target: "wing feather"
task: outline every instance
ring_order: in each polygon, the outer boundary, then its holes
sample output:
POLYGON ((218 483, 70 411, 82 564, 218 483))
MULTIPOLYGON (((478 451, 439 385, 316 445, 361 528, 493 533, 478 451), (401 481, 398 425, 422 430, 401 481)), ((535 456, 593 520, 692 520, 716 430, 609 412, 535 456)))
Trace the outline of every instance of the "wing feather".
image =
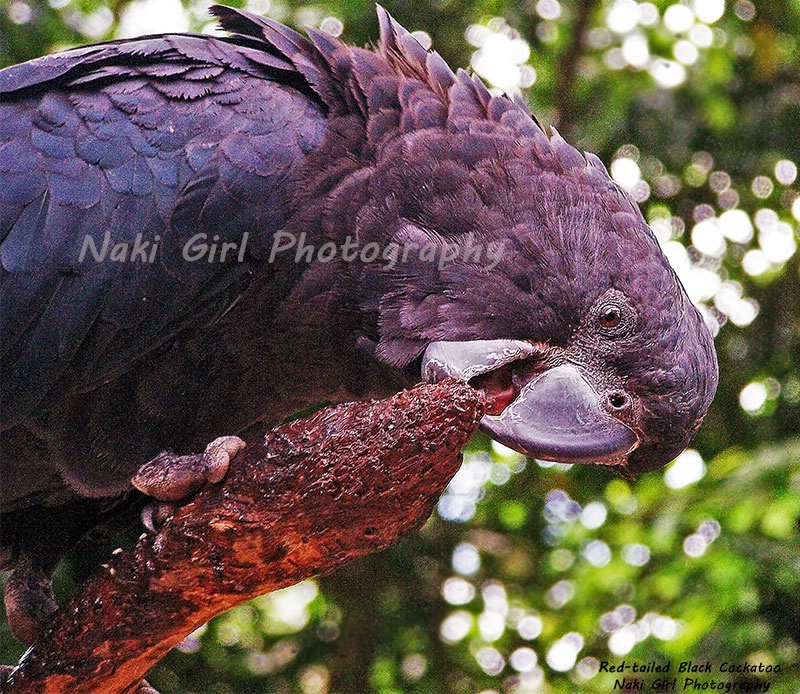
MULTIPOLYGON (((47 57, 0 71, 0 269, 4 429, 25 420, 48 397, 56 399, 104 383, 185 329, 198 313, 218 314, 234 301, 261 261, 252 253, 241 263, 187 262, 182 253, 187 240, 200 231, 223 242, 240 243, 245 232, 253 234, 252 249, 265 248, 281 224, 287 175, 321 137, 324 130, 323 103, 296 87, 302 80, 290 58, 273 45, 196 36, 174 35, 103 44, 47 57)), ((318 60, 316 49, 306 40, 292 44, 292 59, 306 49, 318 60)))

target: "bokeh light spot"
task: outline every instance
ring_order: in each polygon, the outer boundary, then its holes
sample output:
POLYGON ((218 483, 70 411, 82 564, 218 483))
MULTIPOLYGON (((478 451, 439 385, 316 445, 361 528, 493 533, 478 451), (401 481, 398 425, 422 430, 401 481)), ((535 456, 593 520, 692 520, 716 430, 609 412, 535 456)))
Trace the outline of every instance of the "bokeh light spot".
POLYGON ((521 619, 517 625, 517 631, 522 639, 529 640, 535 639, 541 634, 543 627, 543 623, 541 619, 538 615, 527 615, 521 619))
POLYGON ((796 164, 792 161, 783 159, 777 162, 774 169, 776 180, 783 185, 790 185, 794 183, 797 177, 798 170, 796 164))
POLYGON ((768 392, 764 383, 760 382, 751 382, 743 388, 739 395, 739 401, 742 408, 749 414, 756 414, 763 408, 767 400, 768 392))
POLYGON ((583 637, 579 634, 575 632, 571 632, 553 643, 547 652, 546 659, 547 664, 554 670, 560 672, 566 672, 573 668, 575 665, 579 651, 583 648, 583 637))
POLYGON ((751 187, 753 194, 760 199, 766 199, 772 194, 774 187, 772 180, 766 176, 757 176, 753 181, 751 187))
MULTIPOLYGON (((320 24, 320 29, 329 34, 337 37, 342 34, 344 27, 342 20, 333 16, 329 16, 324 18, 320 24)), ((429 47, 430 43, 426 46, 429 47)))
POLYGON ((624 546, 622 552, 623 561, 633 566, 644 566, 650 561, 650 550, 648 546, 640 543, 632 543, 624 546))
POLYGON ((599 567, 605 566, 611 561, 612 555, 610 547, 603 541, 595 539, 587 543, 582 552, 585 559, 594 566, 599 567))
POLYGON ((574 595, 574 586, 570 581, 562 580, 553 585, 545 594, 545 601, 552 609, 559 609, 565 605, 574 595))
POLYGON ((579 661, 576 667, 576 673, 582 680, 588 680, 594 677, 598 674, 600 666, 598 659, 591 656, 587 656, 579 661))
POLYGON ((620 656, 628 654, 636 644, 636 635, 634 629, 630 627, 624 627, 611 634, 608 640, 608 647, 610 651, 616 655, 620 656))
POLYGON ((470 632, 474 623, 474 619, 471 613, 464 610, 458 610, 447 616, 440 626, 440 638, 447 643, 454 644, 464 639, 470 632))
POLYGON ((32 8, 25 2, 18 1, 10 3, 7 8, 6 13, 10 21, 15 24, 20 25, 26 24, 31 21, 33 14, 32 8))
POLYGON ((536 667, 538 660, 538 656, 535 650, 528 647, 520 647, 513 651, 509 659, 509 663, 511 667, 519 672, 528 672, 532 670, 536 667))
POLYGON ((683 548, 685 554, 693 558, 697 558, 703 555, 707 548, 707 544, 702 536, 697 534, 693 534, 684 539, 683 548))
POLYGON ((606 20, 607 27, 617 34, 624 34, 629 32, 634 29, 637 23, 638 12, 637 3, 633 0, 618 0, 610 7, 606 20))
POLYGON ((699 452, 693 449, 687 449, 681 453, 667 469, 664 474, 664 480, 666 485, 673 489, 678 489, 697 482, 705 476, 706 470, 705 462, 699 452))
POLYGON ((500 674, 504 668, 506 663, 501 653, 497 649, 487 646, 478 650, 475 655, 475 659, 483 671, 488 675, 492 676, 500 674))
POLYGON ((624 188, 630 190, 641 178, 641 172, 639 166, 636 161, 628 157, 621 157, 614 160, 610 166, 610 171, 612 178, 624 188))
POLYGON ((673 88, 678 86, 686 80, 687 73, 685 67, 676 61, 663 59, 655 59, 650 66, 650 72, 657 84, 664 88, 673 88))
POLYGON ((595 529, 600 527, 605 523, 607 516, 607 510, 605 505, 601 502, 590 502, 581 512, 580 519, 582 524, 588 529, 595 529))
POLYGON ((724 236, 736 243, 745 244, 751 241, 753 237, 753 224, 748 214, 744 211, 740 209, 731 209, 722 213, 719 218, 719 226, 724 236))
POLYGON ((452 558, 452 566, 455 571, 462 575, 473 575, 478 571, 481 565, 480 557, 476 548, 471 543, 461 543, 454 548, 452 558))
POLYGON ((720 19, 724 15, 725 4, 725 0, 693 0, 692 5, 698 20, 707 24, 712 24, 720 19))
POLYGON ((666 28, 670 31, 675 34, 688 31, 694 23, 695 19, 694 12, 688 6, 679 4, 672 4, 664 11, 663 21, 666 28))
POLYGON ((471 583, 460 577, 450 577, 443 582, 442 589, 442 594, 447 603, 454 605, 461 605, 469 603, 476 596, 476 589, 471 583))

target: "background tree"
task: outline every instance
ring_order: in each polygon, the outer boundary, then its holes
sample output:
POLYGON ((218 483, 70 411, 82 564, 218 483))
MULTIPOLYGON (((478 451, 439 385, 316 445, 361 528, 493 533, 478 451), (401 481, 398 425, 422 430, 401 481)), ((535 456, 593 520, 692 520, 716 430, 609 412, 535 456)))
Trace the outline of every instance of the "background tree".
MULTIPOLYGON (((616 180, 634 194, 691 295, 715 327, 721 367, 720 392, 692 448, 667 469, 631 483, 585 467, 537 464, 477 437, 430 523, 409 540, 327 577, 267 595, 218 618, 183 643, 148 678, 161 692, 459 692, 610 691, 616 675, 598 671, 602 661, 695 660, 757 662, 782 668, 768 677, 774 692, 796 692, 800 687, 800 264, 796 250, 800 212, 800 6, 791 0, 538 1, 386 0, 386 9, 456 66, 470 65, 490 84, 505 91, 521 90, 542 122, 554 124, 574 144, 600 155, 616 180)), ((0 6, 0 63, 9 64, 70 45, 140 33, 210 28, 205 2, 169 0, 2 0, 0 6)), ((235 3, 294 25, 315 24, 357 45, 375 40, 378 28, 369 0, 334 0, 312 4, 265 0, 235 3)), ((60 590, 67 593, 89 558, 77 553, 60 574, 60 590)), ((22 652, 3 625, 3 662, 15 660, 22 652)))

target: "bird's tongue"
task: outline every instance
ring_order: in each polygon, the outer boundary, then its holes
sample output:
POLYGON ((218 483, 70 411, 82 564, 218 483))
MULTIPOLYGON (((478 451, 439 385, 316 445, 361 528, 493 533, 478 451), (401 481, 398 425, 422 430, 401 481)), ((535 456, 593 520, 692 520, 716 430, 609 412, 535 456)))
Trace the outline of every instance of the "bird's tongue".
POLYGON ((469 384, 474 388, 484 393, 485 397, 487 415, 500 415, 517 397, 519 393, 512 381, 512 374, 508 366, 503 366, 488 373, 477 376, 470 380, 469 384))
POLYGON ((535 360, 541 356, 541 350, 528 342, 512 340, 462 342, 433 342, 423 356, 422 375, 425 380, 436 381, 449 375, 466 381, 486 394, 487 412, 481 423, 481 429, 497 441, 527 455, 543 459, 564 462, 589 462, 607 465, 623 465, 627 455, 636 447, 638 440, 634 432, 604 411, 600 397, 576 366, 566 362, 549 368, 535 360), (523 378, 516 377, 515 372, 527 359, 537 365, 523 378))

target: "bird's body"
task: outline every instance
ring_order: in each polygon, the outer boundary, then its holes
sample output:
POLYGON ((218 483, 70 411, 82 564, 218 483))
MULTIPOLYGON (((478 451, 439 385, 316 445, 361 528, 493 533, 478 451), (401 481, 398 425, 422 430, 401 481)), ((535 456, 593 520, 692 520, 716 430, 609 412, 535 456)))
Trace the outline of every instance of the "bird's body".
POLYGON ((351 326, 330 319, 344 299, 333 291, 315 298, 313 286, 301 301, 302 312, 278 313, 308 267, 287 254, 268 263, 274 233, 290 222, 305 159, 326 138, 325 106, 311 95, 286 85, 279 58, 264 66, 247 60, 247 50, 220 39, 177 36, 114 44, 46 59, 36 64, 27 89, 13 89, 28 76, 12 74, 1 84, 11 97, 2 104, 3 167, 11 184, 2 191, 4 337, 3 342, 4 510, 60 502, 75 493, 104 497, 124 491, 138 466, 164 449, 199 450, 219 433, 236 432, 259 419, 275 420, 325 397, 361 392, 371 378, 340 352, 354 349, 351 326), (237 244, 222 258, 221 249, 225 243, 237 244), (342 365, 334 374, 320 366, 342 365))
MULTIPOLYGON (((535 435, 518 447, 534 454, 604 460, 636 472, 664 464, 684 447, 705 413, 716 385, 716 363, 709 335, 632 201, 613 183, 599 161, 546 134, 521 103, 490 95, 478 80, 449 68, 381 12, 381 45, 374 51, 351 48, 318 31, 306 39, 280 25, 227 8, 215 9, 231 38, 182 35, 151 37, 78 49, 0 71, 0 234, 2 238, 2 511, 25 520, 26 531, 4 539, 11 562, 38 518, 59 518, 59 510, 87 498, 105 501, 127 491, 136 469, 162 451, 198 452, 212 439, 325 402, 384 395, 419 379, 421 364, 443 365, 436 343, 468 344, 453 375, 476 372, 495 391, 498 421, 506 404, 529 397, 593 400, 578 420, 558 420, 567 429, 595 417, 586 430, 605 444, 596 448, 535 435), (481 340, 521 346, 514 356, 485 361, 471 350, 481 340), (552 366, 559 379, 543 377, 552 366)), ((486 429, 515 444, 518 432, 491 420, 486 429)))

